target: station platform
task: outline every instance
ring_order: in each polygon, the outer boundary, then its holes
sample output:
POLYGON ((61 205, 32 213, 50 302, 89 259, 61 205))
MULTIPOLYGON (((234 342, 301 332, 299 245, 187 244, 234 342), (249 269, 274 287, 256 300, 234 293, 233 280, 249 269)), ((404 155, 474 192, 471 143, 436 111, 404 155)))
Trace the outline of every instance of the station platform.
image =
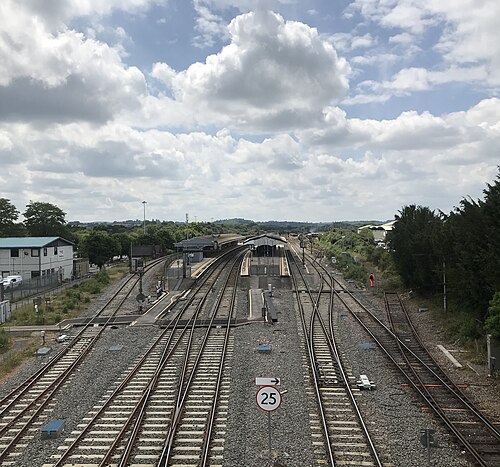
POLYGON ((198 279, 210 266, 210 265, 214 263, 217 258, 215 257, 211 257, 209 258, 205 258, 201 261, 192 265, 191 270, 191 278, 194 279, 198 279))
POLYGON ((250 275, 250 257, 251 253, 249 250, 245 255, 244 259, 243 260, 241 269, 240 274, 241 276, 245 277, 250 275))

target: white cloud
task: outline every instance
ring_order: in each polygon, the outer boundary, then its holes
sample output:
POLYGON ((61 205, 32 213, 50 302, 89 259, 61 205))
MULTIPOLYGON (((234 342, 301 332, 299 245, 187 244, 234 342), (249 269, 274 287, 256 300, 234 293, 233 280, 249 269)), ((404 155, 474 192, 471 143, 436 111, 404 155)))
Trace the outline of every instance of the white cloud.
MULTIPOLYGON (((468 159, 476 162, 494 157, 488 147, 496 147, 500 138, 500 100, 495 98, 482 101, 465 112, 456 112, 439 116, 435 116, 428 112, 418 113, 414 111, 403 112, 394 120, 348 119, 345 112, 336 107, 329 108, 325 115, 323 128, 300 132, 300 142, 305 145, 318 146, 322 152, 327 147, 337 150, 341 148, 350 148, 354 150, 375 150, 399 154, 399 151, 410 151, 426 154, 425 158, 432 157, 436 154, 448 154, 447 160, 452 161, 458 151, 467 154, 468 159)), ((416 158, 415 165, 422 163, 422 159, 416 158)))
MULTIPOLYGON (((144 11, 152 5, 166 3, 168 0, 67 0, 16 0, 16 4, 27 11, 40 18, 48 25, 52 27, 58 27, 75 17, 90 16, 101 16, 108 15, 115 10, 119 10, 133 13, 144 11)), ((11 0, 3 0, 2 3, 9 3, 11 0)))
POLYGON ((498 157, 496 149, 500 143, 500 100, 488 99, 466 111, 435 116, 429 113, 404 112, 395 119, 378 121, 348 118, 346 112, 336 107, 325 109, 323 128, 297 133, 297 138, 282 133, 258 142, 233 137, 229 130, 223 129, 212 135, 203 132, 175 133, 153 129, 141 132, 122 124, 107 124, 97 128, 85 123, 52 126, 43 130, 20 124, 0 124, 0 162, 4 168, 0 176, 5 195, 20 207, 31 199, 50 200, 81 220, 133 217, 134 208, 140 218, 140 202, 147 196, 150 212, 161 218, 182 218, 186 210, 201 216, 205 212, 222 217, 243 216, 262 220, 279 213, 280 218, 318 220, 365 217, 371 211, 374 217, 386 217, 410 201, 446 210, 466 194, 479 196, 485 180, 493 180, 498 157), (84 210, 80 201, 87 196, 92 198, 93 211, 84 210), (284 209, 268 211, 269 198, 282 203, 284 209), (9 183, 9 179, 21 176, 25 181, 22 185, 9 183), (453 190, 449 186, 448 179, 453 179, 453 190))
MULTIPOLYGON (((486 2, 478 0, 475 10, 465 0, 436 2, 411 0, 357 0, 345 15, 359 15, 388 30, 381 33, 367 21, 347 33, 322 32, 269 11, 269 3, 242 0, 196 0, 195 33, 209 45, 222 38, 228 43, 216 53, 178 73, 169 63, 145 64, 149 89, 142 71, 125 63, 134 59, 130 32, 110 18, 101 18, 117 10, 144 13, 156 0, 50 0, 46 2, 5 0, 0 3, 0 180, 2 191, 20 210, 30 199, 53 202, 79 220, 142 218, 142 199, 148 200, 148 217, 182 220, 186 211, 204 221, 203 216, 321 220, 389 217, 409 201, 447 210, 464 195, 480 196, 486 182, 495 178, 500 140, 500 99, 485 99, 463 112, 417 112, 409 109, 393 119, 353 118, 339 106, 386 101, 393 96, 414 96, 450 83, 470 83, 469 94, 494 86, 499 47, 494 40, 496 4, 487 16, 486 2), (355 92, 347 100, 348 78, 355 83, 355 92), (439 27, 428 34, 430 24, 446 28, 436 40, 439 27), (426 54, 429 40, 435 40, 434 54, 426 54), (242 11, 227 27, 227 14, 242 11), (347 52, 355 72, 337 51, 347 52), (81 22, 88 34, 71 29, 81 22)), ((179 47, 190 39, 177 35, 179 47)), ((383 115, 382 105, 370 109, 383 115)), ((137 46, 145 44, 136 35, 137 46)), ((170 10, 161 9, 162 19, 170 10)))
MULTIPOLYGON (((357 93, 353 96, 343 100, 341 104, 348 105, 356 105, 377 102, 384 102, 388 100, 393 96, 407 96, 416 92, 427 91, 433 89, 438 86, 451 83, 460 83, 466 81, 472 83, 476 82, 479 83, 487 78, 487 71, 484 66, 478 66, 476 67, 452 67, 448 69, 440 71, 430 71, 425 68, 417 68, 415 67, 403 69, 397 72, 390 80, 379 82, 372 80, 363 81, 357 85, 357 93)), ((358 60, 352 60, 357 64, 358 60)))
POLYGON ((497 39, 500 25, 500 2, 488 0, 444 0, 440 1, 428 0, 355 0, 347 10, 349 15, 359 12, 362 16, 388 29, 398 29, 404 32, 391 38, 390 42, 411 40, 404 34, 421 35, 434 26, 441 25, 443 32, 436 42, 435 49, 442 54, 443 60, 448 63, 450 68, 486 65, 487 73, 483 80, 485 84, 494 87, 500 86, 500 43, 497 39))
POLYGON ((172 87, 172 83, 176 75, 176 73, 168 64, 164 63, 154 63, 152 69, 151 76, 163 82, 166 86, 170 88, 172 87))
POLYGON ((222 17, 214 13, 205 4, 205 0, 194 0, 194 6, 197 13, 196 24, 195 28, 200 34, 194 37, 193 42, 195 46, 200 48, 211 47, 215 44, 217 40, 227 37, 227 26, 222 17))
POLYGON ((239 15, 228 25, 232 42, 216 55, 208 56, 205 63, 195 63, 175 77, 173 82, 176 99, 216 119, 224 118, 238 126, 278 128, 302 124, 325 106, 340 99, 347 92, 349 67, 346 61, 338 56, 332 45, 321 39, 316 30, 302 23, 285 21, 280 15, 268 11, 239 15))
POLYGON ((410 34, 405 32, 405 33, 396 34, 396 35, 390 37, 388 41, 391 43, 405 45, 413 44, 414 40, 415 42, 415 38, 414 36, 410 34))
POLYGON ((351 42, 351 47, 354 51, 354 49, 363 48, 368 48, 373 46, 376 42, 375 40, 370 33, 367 33, 362 36, 358 36, 354 37, 353 38, 351 42))
POLYGON ((126 67, 122 61, 118 50, 94 39, 88 39, 82 34, 68 29, 64 29, 56 33, 49 32, 37 17, 27 13, 9 0, 0 4, 0 15, 3 19, 0 26, 0 99, 2 103, 0 118, 5 120, 30 119, 65 121, 76 119, 101 121, 110 119, 117 112, 123 109, 137 109, 140 103, 139 99, 147 93, 144 77, 136 67, 126 67))

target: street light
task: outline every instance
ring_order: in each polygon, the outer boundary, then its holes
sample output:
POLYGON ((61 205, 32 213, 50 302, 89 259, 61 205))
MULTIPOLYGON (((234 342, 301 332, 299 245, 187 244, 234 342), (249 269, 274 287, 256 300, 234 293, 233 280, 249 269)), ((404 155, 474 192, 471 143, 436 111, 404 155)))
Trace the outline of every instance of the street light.
POLYGON ((144 236, 146 233, 146 206, 147 202, 145 201, 142 202, 142 203, 144 207, 144 220, 143 224, 144 236))

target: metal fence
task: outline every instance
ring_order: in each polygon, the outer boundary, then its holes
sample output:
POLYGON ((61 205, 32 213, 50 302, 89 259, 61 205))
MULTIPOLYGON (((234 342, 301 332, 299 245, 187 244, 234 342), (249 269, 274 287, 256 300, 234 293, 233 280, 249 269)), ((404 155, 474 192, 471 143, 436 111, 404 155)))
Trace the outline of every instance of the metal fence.
POLYGON ((65 288, 70 287, 83 281, 88 279, 92 276, 90 275, 80 279, 60 281, 60 276, 56 273, 47 275, 30 279, 22 282, 19 286, 5 290, 2 298, 0 290, 0 302, 3 300, 9 300, 11 305, 11 310, 13 310, 28 303, 32 303, 36 297, 45 297, 56 293, 65 288))

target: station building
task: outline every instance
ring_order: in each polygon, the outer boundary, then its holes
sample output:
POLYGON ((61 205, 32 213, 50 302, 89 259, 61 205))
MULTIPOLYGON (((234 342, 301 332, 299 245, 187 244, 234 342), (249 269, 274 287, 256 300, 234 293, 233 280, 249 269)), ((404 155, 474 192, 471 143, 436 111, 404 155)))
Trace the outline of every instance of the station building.
POLYGON ((74 268, 73 259, 73 253, 75 245, 71 242, 60 237, 11 237, 9 238, 0 238, 0 270, 2 277, 13 275, 21 275, 24 281, 25 280, 57 273, 60 280, 69 279, 72 277, 74 268))
POLYGON ((282 237, 277 235, 267 234, 263 234, 257 236, 246 239, 242 244, 250 246, 252 252, 254 256, 260 256, 264 257, 269 256, 282 256, 282 252, 284 248, 287 243, 286 239, 282 237))
POLYGON ((187 256, 187 263, 196 263, 201 261, 207 257, 211 257, 217 254, 222 250, 236 246, 246 238, 235 234, 221 234, 219 235, 210 235, 191 238, 174 244, 174 246, 187 256))

